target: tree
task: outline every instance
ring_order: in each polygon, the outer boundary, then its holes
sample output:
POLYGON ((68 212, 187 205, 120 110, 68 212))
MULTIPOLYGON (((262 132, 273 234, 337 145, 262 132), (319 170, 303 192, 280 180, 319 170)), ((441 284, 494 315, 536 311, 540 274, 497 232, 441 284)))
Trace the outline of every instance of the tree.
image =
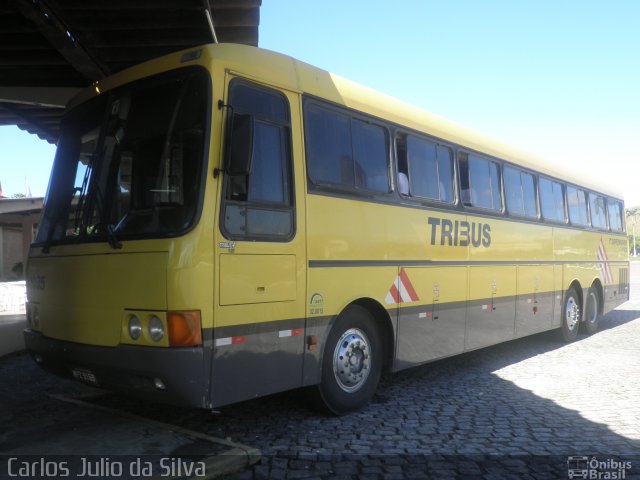
POLYGON ((640 206, 625 208, 625 213, 627 229, 627 234, 629 241, 630 251, 631 255, 635 257, 640 250, 640 236, 636 236, 636 224, 640 224, 640 206))

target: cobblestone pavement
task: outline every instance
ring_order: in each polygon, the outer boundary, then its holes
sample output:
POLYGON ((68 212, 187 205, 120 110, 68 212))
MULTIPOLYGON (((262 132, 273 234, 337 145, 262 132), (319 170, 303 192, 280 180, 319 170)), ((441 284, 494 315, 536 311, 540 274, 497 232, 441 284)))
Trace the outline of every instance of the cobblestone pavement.
POLYGON ((305 408, 304 401, 289 394, 279 395, 226 408, 204 428, 213 435, 224 436, 260 448, 265 456, 253 469, 236 475, 239 479, 288 478, 568 478, 568 456, 587 456, 609 464, 600 466, 591 478, 617 478, 607 474, 622 473, 625 478, 640 478, 640 263, 632 266, 632 299, 605 317, 597 334, 566 346, 557 340, 557 332, 549 332, 437 362, 385 378, 372 404, 361 412, 341 418, 321 417, 305 408), (613 461, 631 461, 632 465, 621 472, 613 461))
POLYGON ((284 393, 223 408, 219 414, 170 407, 143 405, 109 393, 99 403, 261 449, 264 457, 252 467, 227 478, 246 480, 274 478, 288 479, 513 478, 525 479, 568 478, 569 468, 575 468, 576 478, 640 478, 640 263, 632 266, 632 299, 603 319, 599 333, 566 346, 558 341, 557 332, 550 332, 447 359, 384 378, 372 403, 362 411, 340 418, 318 414, 309 407, 302 392, 284 393))

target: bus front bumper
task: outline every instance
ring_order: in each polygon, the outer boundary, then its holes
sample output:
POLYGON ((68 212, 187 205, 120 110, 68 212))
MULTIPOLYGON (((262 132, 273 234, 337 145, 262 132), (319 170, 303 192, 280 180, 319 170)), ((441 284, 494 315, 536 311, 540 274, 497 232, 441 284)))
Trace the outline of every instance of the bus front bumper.
POLYGON ((80 344, 53 339, 27 328, 24 332, 26 350, 42 368, 63 377, 72 378, 93 386, 119 391, 151 401, 200 408, 210 408, 208 382, 205 378, 204 352, 202 347, 184 348, 163 348, 122 345, 114 347, 104 347, 80 344))

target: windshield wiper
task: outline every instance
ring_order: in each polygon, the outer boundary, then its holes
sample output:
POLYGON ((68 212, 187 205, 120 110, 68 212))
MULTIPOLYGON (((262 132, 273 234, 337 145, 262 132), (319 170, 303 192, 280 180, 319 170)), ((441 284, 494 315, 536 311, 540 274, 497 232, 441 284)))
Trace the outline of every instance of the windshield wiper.
POLYGON ((122 244, 118 239, 115 233, 114 233, 112 225, 106 225, 106 227, 107 239, 110 246, 114 249, 121 249, 123 245, 122 244))
POLYGON ((106 235, 108 244, 110 245, 112 249, 122 249, 122 243, 118 239, 113 229, 113 226, 107 221, 107 217, 103 207, 101 191, 96 182, 96 190, 94 198, 95 200, 95 204, 99 219, 99 223, 95 225, 95 228, 99 230, 103 230, 106 235))
MULTIPOLYGON (((96 225, 96 227, 101 229, 105 232, 107 239, 108 244, 110 245, 112 249, 121 249, 123 245, 119 240, 113 230, 113 226, 105 222, 102 222, 96 225)), ((102 215, 100 212, 101 208, 98 208, 99 215, 102 219, 102 215)))

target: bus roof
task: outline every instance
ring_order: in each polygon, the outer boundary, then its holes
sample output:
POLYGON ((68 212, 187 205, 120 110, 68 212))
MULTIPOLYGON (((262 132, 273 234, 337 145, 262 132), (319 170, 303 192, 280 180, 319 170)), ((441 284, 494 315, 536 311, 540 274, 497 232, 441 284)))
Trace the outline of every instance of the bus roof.
POLYGON ((545 159, 528 153, 517 148, 491 138, 448 119, 337 75, 319 69, 294 59, 299 75, 299 90, 365 112, 394 123, 453 143, 465 148, 489 155, 574 184, 579 185, 610 196, 619 197, 619 193, 602 182, 545 159))
MULTIPOLYGON (((137 78, 185 64, 184 59, 185 53, 201 50, 202 54, 191 56, 201 63, 222 61, 231 72, 300 92, 315 96, 374 116, 384 120, 455 144, 465 148, 498 158, 564 181, 588 188, 597 192, 617 198, 621 197, 614 188, 558 164, 535 156, 488 137, 452 121, 362 85, 280 53, 245 45, 231 44, 209 44, 168 55, 125 70, 99 83, 109 89, 137 78)), ((69 103, 74 104, 93 95, 94 86, 88 91, 69 103)))

